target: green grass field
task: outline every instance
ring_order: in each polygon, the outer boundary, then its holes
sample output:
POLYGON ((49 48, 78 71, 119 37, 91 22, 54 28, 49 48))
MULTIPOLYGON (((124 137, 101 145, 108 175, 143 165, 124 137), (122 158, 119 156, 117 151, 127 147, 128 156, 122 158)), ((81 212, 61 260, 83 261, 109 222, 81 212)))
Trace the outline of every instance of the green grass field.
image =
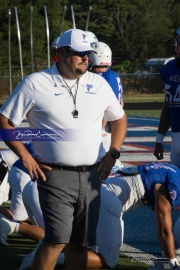
POLYGON ((163 102, 164 100, 164 94, 136 94, 130 95, 124 94, 123 97, 124 102, 127 103, 136 103, 143 102, 141 103, 152 102, 163 102))
MULTIPOLYGON (((23 257, 25 256, 33 250, 35 246, 36 242, 26 239, 22 236, 17 234, 11 234, 8 238, 8 242, 10 245, 6 247, 4 246, 0 246, 0 270, 18 270, 21 264, 23 257)), ((143 263, 134 262, 133 260, 120 253, 119 263, 118 264, 115 269, 115 270, 119 269, 124 270, 145 270, 149 267, 143 263)), ((55 270, 61 269, 65 269, 61 267, 59 267, 61 266, 56 266, 55 270)), ((53 269, 48 269, 51 270, 53 269)))
MULTIPOLYGON (((123 97, 124 103, 125 105, 131 103, 144 103, 144 105, 146 105, 146 103, 152 103, 152 109, 150 110, 145 108, 142 110, 131 110, 125 109, 127 116, 135 116, 148 117, 152 117, 159 118, 160 116, 161 110, 159 109, 153 109, 153 103, 157 102, 162 103, 164 100, 164 94, 147 94, 149 95, 144 94, 140 95, 138 94, 136 95, 124 95, 123 97)), ((145 107, 147 106, 143 106, 145 107)), ((125 107, 126 109, 126 106, 125 107)))

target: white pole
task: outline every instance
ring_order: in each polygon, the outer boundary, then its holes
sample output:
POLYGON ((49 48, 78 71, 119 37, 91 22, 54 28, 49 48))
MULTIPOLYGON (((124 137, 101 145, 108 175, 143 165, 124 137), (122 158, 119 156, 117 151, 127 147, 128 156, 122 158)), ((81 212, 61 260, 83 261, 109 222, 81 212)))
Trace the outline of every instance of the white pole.
POLYGON ((16 20, 17 32, 18 36, 19 48, 20 65, 21 71, 21 77, 23 80, 23 69, 22 56, 21 43, 21 39, 20 30, 18 16, 17 7, 15 7, 15 14, 16 20))
POLYGON ((50 48, 49 33, 49 25, 48 20, 47 9, 45 5, 44 6, 45 18, 46 24, 46 28, 47 42, 47 54, 48 64, 48 68, 50 68, 50 48))
POLYGON ((63 31, 61 30, 63 30, 64 20, 65 15, 67 8, 67 6, 64 6, 64 10, 62 18, 61 27, 60 35, 61 35, 63 31))
POLYGON ((90 14, 92 10, 92 6, 89 6, 89 10, 86 23, 85 31, 88 31, 88 26, 89 22, 90 14))
POLYGON ((71 4, 71 12, 72 16, 73 28, 76 29, 75 18, 73 6, 71 4))
POLYGON ((33 14, 32 16, 33 12, 33 8, 31 5, 30 10, 30 39, 31 53, 31 59, 32 71, 33 74, 34 70, 34 63, 33 48, 33 26, 32 28, 33 24, 33 14))
POLYGON ((10 82, 9 80, 10 86, 10 95, 12 92, 12 75, 11 60, 11 9, 8 10, 9 18, 9 25, 8 40, 8 44, 9 60, 9 74, 10 82))

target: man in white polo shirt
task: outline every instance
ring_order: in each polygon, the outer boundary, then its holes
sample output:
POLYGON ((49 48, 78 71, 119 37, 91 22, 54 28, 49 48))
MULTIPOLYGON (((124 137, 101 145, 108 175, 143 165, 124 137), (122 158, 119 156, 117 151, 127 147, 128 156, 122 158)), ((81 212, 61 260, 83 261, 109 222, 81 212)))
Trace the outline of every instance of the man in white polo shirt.
POLYGON ((125 113, 117 100, 108 83, 100 76, 87 71, 89 55, 96 52, 90 45, 86 33, 78 29, 70 29, 61 35, 58 45, 59 60, 51 68, 30 75, 23 79, 0 109, 0 127, 4 129, 4 139, 9 147, 19 156, 24 166, 32 178, 38 179, 39 198, 45 225, 45 236, 42 244, 38 249, 31 269, 53 269, 59 254, 66 245, 66 269, 81 270, 86 269, 87 255, 87 246, 95 244, 96 240, 96 228, 98 220, 100 200, 99 192, 101 181, 107 178, 116 160, 120 155, 120 149, 125 138, 127 123, 125 113), (33 145, 35 153, 35 160, 21 142, 14 139, 8 140, 14 130, 14 125, 19 125, 26 116, 33 133, 33 145), (102 144, 102 118, 112 122, 112 137, 110 149, 106 154, 102 144))

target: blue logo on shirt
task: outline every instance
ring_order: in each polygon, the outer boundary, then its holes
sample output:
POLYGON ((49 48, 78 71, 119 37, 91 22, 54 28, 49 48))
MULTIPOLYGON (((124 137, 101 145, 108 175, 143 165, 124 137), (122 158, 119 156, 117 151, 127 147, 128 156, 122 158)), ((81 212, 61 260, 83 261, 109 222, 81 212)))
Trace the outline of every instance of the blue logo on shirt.
POLYGON ((91 94, 95 94, 95 92, 93 92, 89 91, 93 88, 93 85, 87 84, 86 83, 87 92, 84 93, 91 94))
POLYGON ((88 91, 92 88, 93 88, 93 86, 88 84, 87 83, 86 87, 88 91))
POLYGON ((55 93, 55 96, 59 96, 60 95, 64 93, 55 93))

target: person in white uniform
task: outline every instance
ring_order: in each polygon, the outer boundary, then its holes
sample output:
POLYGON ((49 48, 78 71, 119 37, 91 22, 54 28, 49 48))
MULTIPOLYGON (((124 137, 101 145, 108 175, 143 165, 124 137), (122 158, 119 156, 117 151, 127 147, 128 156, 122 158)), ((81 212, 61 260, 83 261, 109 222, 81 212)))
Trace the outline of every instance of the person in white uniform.
POLYGON ((6 149, 8 150, 1 150, 0 153, 0 213, 4 214, 4 213, 10 218, 12 217, 11 212, 6 209, 7 208, 1 207, 2 203, 8 201, 9 197, 10 188, 8 180, 8 176, 9 172, 10 171, 12 166, 18 158, 18 157, 12 150, 6 149))
POLYGON ((41 245, 37 251, 32 268, 48 270, 54 267, 60 252, 66 247, 66 269, 81 270, 86 269, 87 253, 87 247, 96 242, 96 229, 98 220, 100 203, 100 182, 108 177, 116 159, 120 156, 120 150, 126 134, 127 123, 125 111, 119 104, 108 83, 100 76, 87 71, 89 55, 96 52, 91 46, 84 31, 77 29, 71 29, 61 34, 58 45, 59 60, 50 68, 27 76, 20 83, 0 109, 0 127, 4 129, 7 136, 14 130, 14 125, 19 125, 26 116, 34 135, 37 130, 39 140, 32 140, 35 153, 35 160, 21 142, 13 139, 5 142, 20 158, 23 165, 31 177, 38 179, 38 186, 39 198, 45 225, 45 236, 41 245), (102 118, 112 122, 112 137, 110 150, 106 153, 102 144, 102 118))
MULTIPOLYGON (((29 220, 27 212, 22 199, 22 193, 25 186, 31 179, 29 175, 24 169, 20 160, 18 156, 14 154, 14 152, 8 149, 8 150, 1 150, 1 156, 7 167, 6 169, 8 170, 2 183, 4 185, 4 189, 2 189, 0 184, 0 196, 2 193, 5 198, 4 191, 8 190, 6 197, 9 193, 9 189, 11 189, 11 199, 9 208, 3 207, 0 206, 0 245, 9 246, 8 242, 6 241, 7 235, 13 232, 19 233, 33 240, 38 240, 43 238, 44 234, 40 228, 36 228, 32 226, 29 226, 27 231, 27 223, 29 224, 30 220, 29 220), (13 222, 11 227, 4 226, 1 222, 5 217, 13 220, 17 222, 13 222), (19 229, 20 222, 24 222, 23 223, 19 229)), ((32 144, 26 142, 25 146, 32 154, 32 144)), ((1 177, 4 171, 3 167, 0 166, 1 177)))

